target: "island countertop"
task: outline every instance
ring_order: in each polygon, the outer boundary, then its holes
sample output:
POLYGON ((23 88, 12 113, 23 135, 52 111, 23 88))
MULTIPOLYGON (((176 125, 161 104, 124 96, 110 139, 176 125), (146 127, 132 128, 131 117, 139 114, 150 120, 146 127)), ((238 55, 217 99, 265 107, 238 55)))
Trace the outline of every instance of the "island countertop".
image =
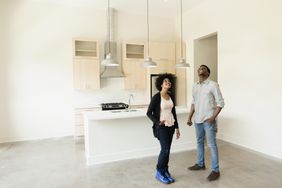
MULTIPOLYGON (((103 120, 118 119, 142 117, 144 117, 146 116, 147 108, 134 108, 130 110, 118 110, 100 111, 92 111, 84 112, 84 115, 85 119, 90 120, 103 120)), ((177 106, 176 109, 176 113, 179 114, 188 114, 188 108, 185 106, 177 106)))

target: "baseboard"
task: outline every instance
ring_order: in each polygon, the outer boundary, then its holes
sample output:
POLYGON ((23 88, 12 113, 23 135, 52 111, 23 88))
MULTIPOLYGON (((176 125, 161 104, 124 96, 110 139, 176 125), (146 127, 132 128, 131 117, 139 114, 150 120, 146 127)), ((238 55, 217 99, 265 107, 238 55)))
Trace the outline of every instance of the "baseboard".
POLYGON ((65 134, 67 135, 61 135, 49 137, 44 137, 32 138, 26 139, 28 138, 16 139, 11 138, 9 139, 5 139, 1 138, 3 139, 0 138, 0 144, 14 143, 21 142, 36 141, 48 139, 59 139, 67 137, 73 137, 73 135, 65 134))
POLYGON ((282 163, 282 159, 272 155, 270 155, 266 153, 264 153, 260 151, 255 150, 249 147, 242 143, 235 143, 231 140, 241 140, 243 139, 234 138, 236 137, 226 135, 224 134, 223 136, 223 133, 221 137, 218 138, 221 140, 228 143, 229 144, 240 149, 256 154, 268 159, 276 161, 282 163))
MULTIPOLYGON (((125 152, 115 153, 103 155, 89 156, 85 157, 87 158, 87 165, 93 165, 106 163, 124 160, 131 159, 143 158, 145 157, 156 156, 159 154, 160 150, 160 148, 158 147, 153 147, 151 148, 143 149, 125 152)), ((192 143, 185 143, 177 144, 173 144, 171 149, 171 153, 179 152, 184 151, 192 150, 196 148, 196 143, 194 142, 190 142, 192 143)))
POLYGON ((221 133, 217 133, 217 139, 223 140, 223 134, 221 133))

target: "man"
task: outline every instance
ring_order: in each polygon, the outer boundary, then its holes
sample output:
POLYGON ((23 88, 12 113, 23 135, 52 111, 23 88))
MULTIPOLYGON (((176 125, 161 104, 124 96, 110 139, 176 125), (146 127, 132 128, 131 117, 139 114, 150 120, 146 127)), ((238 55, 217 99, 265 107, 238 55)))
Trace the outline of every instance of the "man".
POLYGON ((219 169, 218 158, 218 150, 216 142, 216 135, 217 129, 216 118, 224 106, 224 100, 220 91, 219 86, 216 82, 209 80, 210 71, 209 67, 205 65, 201 65, 198 70, 199 81, 193 85, 193 98, 187 124, 190 126, 192 125, 192 119, 194 112, 195 114, 194 120, 196 133, 197 143, 197 160, 196 164, 187 169, 195 171, 198 170, 205 170, 204 147, 204 140, 206 135, 208 145, 210 149, 211 155, 211 172, 207 178, 210 182, 211 181, 218 179, 220 175, 219 169))

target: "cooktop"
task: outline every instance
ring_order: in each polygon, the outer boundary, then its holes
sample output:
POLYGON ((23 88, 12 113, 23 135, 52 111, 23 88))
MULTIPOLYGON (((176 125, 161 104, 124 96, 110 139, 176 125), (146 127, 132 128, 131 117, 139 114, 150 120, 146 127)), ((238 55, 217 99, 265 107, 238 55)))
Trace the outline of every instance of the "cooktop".
POLYGON ((113 110, 124 109, 128 108, 128 105, 124 103, 118 102, 116 103, 103 103, 101 104, 102 110, 113 110))

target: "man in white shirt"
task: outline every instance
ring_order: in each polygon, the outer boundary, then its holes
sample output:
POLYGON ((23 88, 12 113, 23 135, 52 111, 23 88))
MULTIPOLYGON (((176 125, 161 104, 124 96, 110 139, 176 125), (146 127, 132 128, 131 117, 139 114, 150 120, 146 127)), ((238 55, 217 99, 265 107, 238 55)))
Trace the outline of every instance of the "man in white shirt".
POLYGON ((211 152, 211 172, 207 178, 211 181, 218 179, 220 175, 219 169, 218 158, 218 150, 216 142, 216 133, 217 131, 216 118, 224 106, 224 100, 220 91, 219 86, 216 82, 209 80, 210 71, 209 67, 205 65, 201 65, 198 70, 199 81, 193 85, 193 98, 187 124, 190 126, 193 124, 192 121, 193 114, 195 113, 194 119, 197 141, 197 163, 187 169, 192 170, 205 170, 204 147, 204 141, 205 135, 207 138, 207 142, 211 152))

